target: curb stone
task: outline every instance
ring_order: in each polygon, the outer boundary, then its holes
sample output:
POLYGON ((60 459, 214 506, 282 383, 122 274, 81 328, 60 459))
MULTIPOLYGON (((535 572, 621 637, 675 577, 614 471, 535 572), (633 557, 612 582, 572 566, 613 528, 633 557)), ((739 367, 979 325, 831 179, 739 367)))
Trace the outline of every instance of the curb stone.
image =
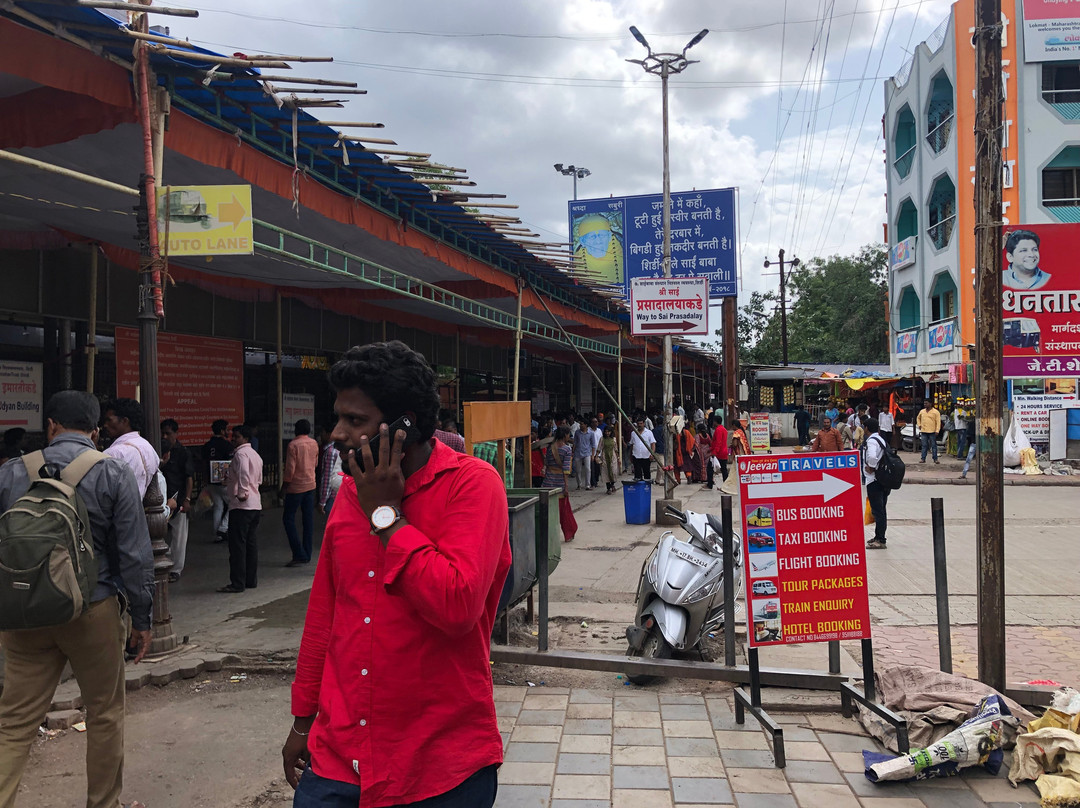
MULTIPOLYGON (((204 672, 217 672, 227 665, 238 664, 241 658, 235 654, 221 653, 213 653, 190 658, 180 658, 157 663, 153 665, 128 665, 125 671, 125 683, 127 692, 141 689, 149 684, 164 686, 181 678, 187 679, 194 678, 204 672)), ((71 681, 58 686, 50 707, 50 717, 55 712, 78 712, 83 705, 77 682, 71 681)))
POLYGON ((83 720, 82 710, 72 709, 67 710, 58 710, 47 713, 46 718, 46 728, 52 730, 65 730, 70 728, 74 724, 83 720))

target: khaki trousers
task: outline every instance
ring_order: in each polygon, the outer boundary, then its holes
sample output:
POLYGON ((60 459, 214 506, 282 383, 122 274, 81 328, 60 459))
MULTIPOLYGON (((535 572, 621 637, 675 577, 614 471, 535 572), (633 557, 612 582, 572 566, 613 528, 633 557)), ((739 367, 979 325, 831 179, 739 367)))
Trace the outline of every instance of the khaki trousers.
POLYGON ((80 618, 62 626, 22 631, 0 632, 0 641, 5 653, 4 687, 0 700, 0 808, 13 808, 21 777, 39 726, 45 717, 66 662, 70 662, 87 712, 87 808, 117 808, 120 804, 124 750, 125 667, 123 650, 127 634, 126 616, 121 613, 116 595, 93 604, 80 618))

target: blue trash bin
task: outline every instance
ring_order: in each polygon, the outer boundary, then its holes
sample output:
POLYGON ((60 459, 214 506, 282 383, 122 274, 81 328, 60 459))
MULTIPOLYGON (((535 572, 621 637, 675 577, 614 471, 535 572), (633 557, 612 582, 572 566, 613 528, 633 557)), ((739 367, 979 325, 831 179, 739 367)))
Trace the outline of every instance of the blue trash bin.
POLYGON ((651 520, 651 484, 647 481, 639 481, 631 484, 623 484, 623 488, 625 520, 627 524, 649 524, 651 520))

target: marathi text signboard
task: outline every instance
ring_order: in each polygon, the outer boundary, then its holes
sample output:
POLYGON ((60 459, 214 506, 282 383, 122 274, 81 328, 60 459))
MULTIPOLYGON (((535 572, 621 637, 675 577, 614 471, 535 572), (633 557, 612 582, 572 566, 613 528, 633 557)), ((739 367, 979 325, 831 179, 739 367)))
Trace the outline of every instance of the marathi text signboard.
POLYGON ((315 399, 313 394, 297 394, 283 393, 282 403, 283 423, 283 436, 288 440, 295 438, 295 423, 302 419, 308 420, 309 425, 313 425, 315 417, 315 399))
POLYGON ((1052 225, 1025 225, 1004 228, 1003 235, 1005 244, 1002 276, 1003 334, 1003 376, 1010 378, 1054 378, 1080 375, 1080 275, 1075 258, 1080 247, 1080 224, 1056 224, 1052 225))
POLYGON ((770 423, 769 413, 751 413, 749 420, 749 433, 751 452, 755 454, 769 452, 771 448, 770 423))
MULTIPOLYGON (((630 278, 663 278, 663 197, 659 194, 575 201, 569 203, 569 221, 571 249, 583 277, 597 284, 625 284, 628 297, 630 278)), ((735 188, 671 193, 671 274, 675 277, 704 277, 709 280, 709 297, 737 296, 735 235, 736 229, 735 188)))
MULTIPOLYGON (((1075 2, 1070 3, 1059 0, 1023 0, 1024 31, 1024 62, 1041 62, 1065 60, 1074 60, 1080 57, 1080 9, 1075 2)), ((1047 99, 1051 103, 1057 103, 1052 91, 1047 99)), ((1072 100, 1063 96, 1061 101, 1072 100)))
POLYGON ((857 451, 760 457, 746 456, 738 458, 741 515, 747 553, 745 565, 749 643, 754 646, 871 638, 862 509, 860 458, 857 451))
POLYGON ((0 361, 0 427, 0 431, 11 428, 20 427, 32 432, 43 430, 42 415, 42 363, 6 361, 0 361))
POLYGON ((636 278, 631 281, 630 307, 631 311, 631 332, 633 336, 654 336, 668 334, 693 335, 708 335, 708 309, 709 281, 705 278, 690 278, 650 279, 636 278))
POLYGON ((168 256, 230 255, 252 254, 254 250, 251 193, 250 185, 217 186, 167 186, 161 189, 157 199, 159 231, 163 240, 167 234, 168 256))
MULTIPOLYGON (((243 343, 239 341, 168 333, 158 333, 158 381, 161 418, 174 418, 180 426, 180 441, 188 446, 199 445, 211 437, 210 425, 214 420, 225 419, 232 425, 244 423, 243 371, 244 367, 243 343)), ((117 397, 139 398, 139 347, 137 329, 117 328, 115 332, 117 397)))

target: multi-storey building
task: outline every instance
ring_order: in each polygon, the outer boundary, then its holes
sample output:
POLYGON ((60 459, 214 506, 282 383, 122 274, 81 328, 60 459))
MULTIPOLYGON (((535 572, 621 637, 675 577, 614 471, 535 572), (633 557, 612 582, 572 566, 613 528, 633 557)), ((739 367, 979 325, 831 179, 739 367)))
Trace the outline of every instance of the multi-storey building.
MULTIPOLYGON (((889 301, 892 369, 901 373, 934 374, 969 359, 965 347, 974 343, 975 208, 974 200, 976 60, 972 41, 975 0, 957 0, 948 17, 917 50, 896 76, 885 82, 885 131, 887 162, 887 229, 890 252, 889 301)), ((1001 216, 1006 225, 1080 222, 1080 46, 1067 44, 1080 28, 1080 19, 1054 23, 1047 19, 1079 15, 1047 0, 1003 0, 1002 75, 1005 95, 1002 138, 1003 202, 1001 216), (1059 35, 1044 30, 1056 24, 1059 35)))

